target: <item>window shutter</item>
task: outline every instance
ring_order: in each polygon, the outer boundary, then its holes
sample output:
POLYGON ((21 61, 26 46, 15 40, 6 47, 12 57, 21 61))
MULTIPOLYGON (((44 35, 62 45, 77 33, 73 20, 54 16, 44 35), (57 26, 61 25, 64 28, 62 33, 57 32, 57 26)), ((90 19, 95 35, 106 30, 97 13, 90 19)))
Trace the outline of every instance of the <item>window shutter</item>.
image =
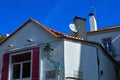
POLYGON ((1 80, 8 80, 8 72, 9 68, 8 70, 9 66, 9 52, 8 54, 4 54, 3 58, 2 71, 1 80))
POLYGON ((37 47, 38 48, 34 48, 33 51, 33 58, 32 61, 33 59, 32 64, 32 80, 38 80, 39 78, 39 48, 37 47))

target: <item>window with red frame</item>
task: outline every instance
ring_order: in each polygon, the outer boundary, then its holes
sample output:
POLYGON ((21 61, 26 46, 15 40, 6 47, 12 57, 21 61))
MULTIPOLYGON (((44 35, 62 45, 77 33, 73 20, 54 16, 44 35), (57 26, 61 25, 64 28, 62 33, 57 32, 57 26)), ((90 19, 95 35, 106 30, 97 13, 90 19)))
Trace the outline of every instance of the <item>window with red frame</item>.
POLYGON ((31 68, 31 54, 32 53, 29 52, 25 53, 14 55, 11 56, 12 64, 12 78, 13 80, 26 78, 30 78, 31 68))

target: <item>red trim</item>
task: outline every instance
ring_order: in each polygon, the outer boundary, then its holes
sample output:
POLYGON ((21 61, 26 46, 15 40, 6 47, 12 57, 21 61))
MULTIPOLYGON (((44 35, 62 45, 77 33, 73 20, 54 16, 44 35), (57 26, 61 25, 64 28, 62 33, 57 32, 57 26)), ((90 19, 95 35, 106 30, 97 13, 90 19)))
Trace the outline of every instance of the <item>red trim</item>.
POLYGON ((4 54, 3 59, 2 71, 1 80, 8 80, 8 72, 9 68, 8 70, 9 66, 9 52, 8 54, 4 54))
POLYGON ((38 80, 39 78, 39 48, 34 48, 33 51, 33 55, 32 68, 32 80, 38 80))
MULTIPOLYGON (((39 78, 39 48, 38 47, 36 48, 30 49, 28 50, 33 50, 33 54, 31 53, 33 55, 32 58, 33 58, 32 61, 32 80, 38 80, 39 78)), ((14 52, 12 53, 8 53, 3 55, 3 60, 2 69, 1 80, 8 80, 8 76, 9 66, 10 55, 12 54, 16 54, 19 52, 14 52)), ((18 51, 21 52, 22 52, 22 51, 18 51)), ((25 51, 23 51, 23 52, 24 52, 25 51)))

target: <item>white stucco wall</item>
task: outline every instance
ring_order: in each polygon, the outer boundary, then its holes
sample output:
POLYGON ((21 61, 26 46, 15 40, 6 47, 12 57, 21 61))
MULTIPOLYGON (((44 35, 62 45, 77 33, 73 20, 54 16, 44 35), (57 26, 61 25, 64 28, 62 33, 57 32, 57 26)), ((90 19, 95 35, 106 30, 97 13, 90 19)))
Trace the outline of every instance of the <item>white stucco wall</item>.
POLYGON ((97 61, 96 52, 96 48, 91 46, 85 45, 84 44, 70 41, 65 41, 65 49, 64 47, 65 51, 64 49, 65 53, 64 51, 65 62, 64 60, 65 64, 64 62, 65 68, 65 77, 75 77, 76 79, 76 72, 77 72, 81 71, 83 74, 83 80, 97 80, 98 78, 98 72, 97 61))
POLYGON ((120 44, 119 40, 120 42, 120 33, 119 29, 117 30, 113 30, 104 32, 96 33, 92 33, 88 34, 87 40, 88 38, 88 40, 97 42, 102 43, 102 39, 105 38, 109 38, 110 36, 112 40, 114 53, 117 55, 115 58, 117 61, 120 61, 120 52, 119 54, 120 50, 119 47, 120 49, 120 45, 117 44, 120 44))
POLYGON ((26 46, 32 44, 39 44, 53 41, 54 39, 55 41, 55 37, 53 37, 53 35, 49 33, 45 30, 32 22, 29 22, 29 23, 24 26, 26 27, 24 27, 20 30, 13 36, 8 40, 5 42, 3 42, 5 43, 1 45, 3 51, 3 49, 9 49, 8 46, 9 44, 13 44, 15 47, 15 48, 19 47, 23 46, 21 47, 26 46), (29 39, 33 39, 33 43, 31 43, 27 41, 29 39))
POLYGON ((97 52, 95 47, 90 46, 86 45, 82 45, 81 49, 82 48, 81 54, 82 53, 81 61, 82 59, 81 67, 83 70, 84 79, 87 80, 98 80, 98 70, 97 57, 97 52), (92 73, 92 74, 91 75, 91 73, 92 73), (87 76, 87 77, 86 78, 86 76, 87 76))
MULTIPOLYGON (((44 51, 43 50, 46 43, 50 43, 51 44, 53 49, 54 49, 53 52, 51 59, 52 59, 57 62, 60 62, 60 69, 59 80, 64 80, 65 77, 76 77, 76 72, 80 72, 79 71, 83 72, 83 80, 98 80, 98 72, 97 55, 97 48, 100 49, 97 47, 86 43, 84 44, 74 40, 64 39, 64 40, 61 38, 56 38, 52 35, 37 25, 31 22, 29 23, 15 34, 1 45, 0 48, 1 53, 0 56, 0 64, 2 64, 3 57, 3 54, 7 53, 8 51, 18 49, 18 50, 29 46, 37 44, 40 48, 40 66, 39 73, 40 80, 55 80, 59 77, 57 76, 52 79, 46 79, 45 73, 50 70, 54 70, 54 68, 53 64, 48 61, 44 55, 44 51), (13 44, 14 46, 14 48, 12 49, 8 47, 9 44, 13 44), (31 43, 27 41, 29 39, 33 39, 34 42, 31 42, 31 43)), ((100 56, 100 70, 103 70, 104 72, 102 76, 101 75, 101 80, 114 80, 114 68, 113 64, 104 56, 102 51, 101 48, 98 52, 100 56), (111 77, 108 78, 109 74, 111 77), (111 76, 112 74, 113 76, 111 76)), ((0 67, 0 74, 2 70, 2 65, 0 67)))
MULTIPOLYGON (((40 58, 43 58, 43 48, 46 44, 47 43, 51 43, 55 46, 54 47, 58 45, 60 43, 55 42, 59 40, 58 39, 54 37, 54 36, 43 29, 37 25, 32 22, 30 22, 27 24, 20 30, 16 33, 3 43, 0 47, 0 65, 1 63, 0 68, 0 73, 2 72, 2 68, 3 54, 10 52, 8 51, 13 51, 20 50, 24 48, 36 45, 36 46, 40 46, 40 51, 41 49, 40 54, 40 58), (8 46, 9 44, 13 44, 14 46, 14 48, 9 48, 8 46), (33 42, 28 42, 27 40, 29 39, 33 39, 33 42)), ((60 53, 58 50, 58 53, 55 48, 55 50, 56 52, 53 53, 55 53, 58 55, 60 53)), ((56 47, 57 49, 60 47, 56 47)), ((40 62, 41 64, 41 59, 40 62)), ((40 76, 41 78, 41 73, 40 76)), ((0 75, 1 77, 1 73, 0 75)), ((45 80, 44 78, 43 80, 45 80)))
POLYGON ((115 70, 114 64, 110 61, 111 60, 107 58, 109 57, 106 57, 102 50, 98 45, 82 43, 74 41, 65 40, 64 43, 65 43, 64 46, 65 44, 64 53, 64 58, 65 58, 64 60, 65 64, 64 62, 65 68, 65 77, 74 77, 74 78, 76 77, 75 74, 76 71, 82 71, 83 73, 83 80, 114 80, 116 79, 115 70), (103 74, 101 74, 101 71, 103 71, 103 74), (99 63, 98 61, 99 59, 99 63))
POLYGON ((64 41, 64 59, 65 73, 65 77, 76 77, 74 75, 74 71, 80 71, 81 57, 80 59, 81 55, 81 52, 80 54, 81 50, 81 44, 76 43, 69 41, 64 41))
POLYGON ((104 52, 100 49, 98 49, 99 63, 99 70, 100 80, 116 80, 116 76, 115 67, 113 63, 107 58, 106 57, 103 53, 104 52), (103 73, 104 74, 101 74, 101 70, 103 73))
POLYGON ((60 71, 58 76, 57 74, 55 78, 48 78, 46 79, 46 71, 55 70, 55 68, 53 64, 51 63, 50 62, 44 55, 44 51, 43 50, 44 46, 41 46, 41 54, 42 52, 41 64, 42 68, 41 66, 41 76, 40 74, 41 78, 40 80, 60 80, 64 80, 64 56, 63 58, 64 54, 63 56, 64 52, 64 44, 63 40, 60 40, 56 41, 52 43, 51 44, 54 50, 53 49, 53 53, 51 57, 49 58, 55 61, 56 63, 59 62, 60 64, 60 71))

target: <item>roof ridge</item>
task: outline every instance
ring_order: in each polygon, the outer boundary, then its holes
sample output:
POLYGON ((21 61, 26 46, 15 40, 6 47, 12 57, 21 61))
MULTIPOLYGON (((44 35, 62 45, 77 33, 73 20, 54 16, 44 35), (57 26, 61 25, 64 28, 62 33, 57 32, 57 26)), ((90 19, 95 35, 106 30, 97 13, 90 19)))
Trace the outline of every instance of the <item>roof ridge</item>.
POLYGON ((59 37, 65 35, 62 33, 57 31, 47 27, 43 25, 37 20, 31 18, 28 20, 34 21, 32 22, 36 23, 44 29, 55 36, 55 37, 59 37))
POLYGON ((95 31, 91 31, 87 32, 88 34, 91 33, 103 31, 111 30, 112 29, 116 29, 120 28, 120 25, 116 25, 114 26, 110 26, 103 28, 101 28, 95 31))
POLYGON ((99 29, 99 30, 103 29, 101 30, 106 29, 118 28, 120 27, 120 25, 115 25, 113 26, 109 26, 99 29))

